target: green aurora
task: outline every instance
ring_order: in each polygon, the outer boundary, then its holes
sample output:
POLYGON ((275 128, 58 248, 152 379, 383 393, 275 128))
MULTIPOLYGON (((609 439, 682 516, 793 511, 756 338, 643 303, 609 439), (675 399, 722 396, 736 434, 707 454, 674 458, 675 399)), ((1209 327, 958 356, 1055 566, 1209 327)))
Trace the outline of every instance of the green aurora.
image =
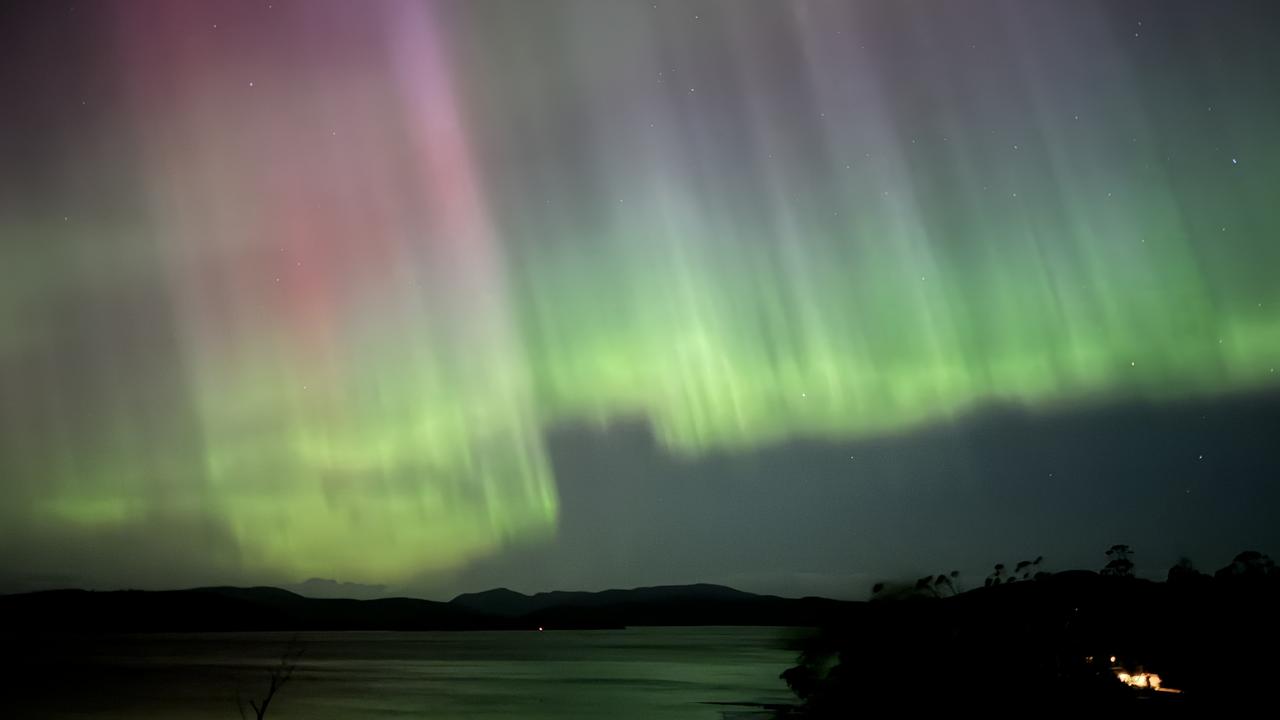
POLYGON ((275 10, 139 2, 108 5, 116 35, 83 39, 67 67, 106 66, 58 101, 77 114, 37 133, 46 161, 32 190, 19 162, 0 173, 0 448, 0 539, 12 549, 61 542, 70 573, 96 535, 176 525, 200 548, 216 547, 209 576, 398 583, 555 535, 558 493, 543 434, 559 424, 644 417, 667 452, 692 456, 760 447, 794 438, 855 439, 953 420, 990 403, 1041 409, 1128 399, 1158 402, 1275 386, 1280 358, 1277 107, 1266 67, 1213 64, 1222 44, 1168 43, 1201 50, 1180 62, 1142 47, 1161 26, 1086 3, 997 12, 992 5, 892 11, 882 3, 696 3, 698 11, 671 3, 481 3, 471 8, 390 2, 358 9, 343 2, 275 10))

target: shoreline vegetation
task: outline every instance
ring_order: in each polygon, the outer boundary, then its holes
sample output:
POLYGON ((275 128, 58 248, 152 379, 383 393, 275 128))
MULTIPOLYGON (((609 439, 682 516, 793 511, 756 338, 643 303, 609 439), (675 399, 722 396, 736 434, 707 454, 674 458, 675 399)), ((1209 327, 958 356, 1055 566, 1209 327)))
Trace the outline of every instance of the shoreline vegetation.
POLYGON ((1109 549, 1101 572, 1075 570, 1052 573, 1040 570, 1044 558, 1017 563, 1013 571, 999 563, 979 588, 961 592, 957 573, 923 577, 913 583, 878 585, 872 599, 813 638, 783 678, 803 704, 797 713, 812 718, 844 717, 876 707, 897 705, 914 710, 981 709, 1003 713, 1029 709, 1117 711, 1140 714, 1189 716, 1258 702, 1280 670, 1280 628, 1275 621, 1280 602, 1280 573, 1266 554, 1246 550, 1212 575, 1197 571, 1188 560, 1178 561, 1163 582, 1134 578, 1134 551, 1120 544, 1109 549))

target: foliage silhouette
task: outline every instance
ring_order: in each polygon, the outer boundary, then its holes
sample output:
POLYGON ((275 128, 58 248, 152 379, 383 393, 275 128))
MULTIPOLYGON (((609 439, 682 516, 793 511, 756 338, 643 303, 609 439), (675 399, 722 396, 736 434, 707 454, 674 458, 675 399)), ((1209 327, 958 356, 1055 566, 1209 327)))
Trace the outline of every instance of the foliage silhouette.
POLYGON ((1110 559, 1103 569, 1102 574, 1115 577, 1130 578, 1134 577, 1134 563, 1132 559, 1133 551, 1130 546, 1123 544, 1116 544, 1106 551, 1106 556, 1110 559))

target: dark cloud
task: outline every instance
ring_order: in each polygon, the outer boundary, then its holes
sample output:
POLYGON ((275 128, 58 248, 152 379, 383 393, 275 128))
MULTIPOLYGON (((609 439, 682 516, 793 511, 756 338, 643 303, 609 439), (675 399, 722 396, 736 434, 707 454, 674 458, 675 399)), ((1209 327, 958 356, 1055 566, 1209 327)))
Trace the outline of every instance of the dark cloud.
POLYGON ((861 597, 874 581, 960 568, 969 584, 979 583, 991 564, 1044 555, 1050 568, 1100 567, 1107 546, 1122 541, 1137 548, 1139 573, 1158 578, 1183 554, 1207 569, 1224 565, 1241 548, 1280 548, 1280 527, 1273 521, 1280 497, 1274 469, 1280 466, 1280 396, 1273 393, 1160 405, 1140 403, 1034 412, 1014 407, 994 407, 957 421, 859 442, 796 441, 748 453, 678 459, 658 446, 643 423, 619 423, 603 430, 565 426, 549 438, 560 488, 562 516, 558 538, 537 547, 516 547, 472 565, 458 576, 418 584, 422 591, 440 593, 504 585, 525 591, 707 581, 727 582, 745 589, 789 595, 820 594, 861 597))
POLYGON ((350 598, 365 599, 381 597, 388 595, 386 585, 375 585, 336 581, 332 579, 322 578, 310 578, 303 582, 282 587, 304 596, 319 598, 350 598))

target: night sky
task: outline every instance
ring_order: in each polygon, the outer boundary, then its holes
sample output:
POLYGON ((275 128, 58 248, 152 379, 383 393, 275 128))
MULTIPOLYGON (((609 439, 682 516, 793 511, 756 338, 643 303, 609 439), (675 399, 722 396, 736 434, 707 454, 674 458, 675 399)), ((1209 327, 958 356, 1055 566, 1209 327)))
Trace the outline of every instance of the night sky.
POLYGON ((993 564, 1044 555, 1047 568, 1100 567, 1109 544, 1132 544, 1139 575, 1160 577, 1181 554, 1210 571, 1245 549, 1280 552, 1280 13, 1272 2, 479 0, 464 2, 326 0, 31 2, 0 9, 0 592, 66 586, 109 588, 261 583, 348 594, 406 593, 435 597, 500 585, 530 591, 709 581, 780 594, 862 597, 873 581, 960 569, 971 588, 993 564))

